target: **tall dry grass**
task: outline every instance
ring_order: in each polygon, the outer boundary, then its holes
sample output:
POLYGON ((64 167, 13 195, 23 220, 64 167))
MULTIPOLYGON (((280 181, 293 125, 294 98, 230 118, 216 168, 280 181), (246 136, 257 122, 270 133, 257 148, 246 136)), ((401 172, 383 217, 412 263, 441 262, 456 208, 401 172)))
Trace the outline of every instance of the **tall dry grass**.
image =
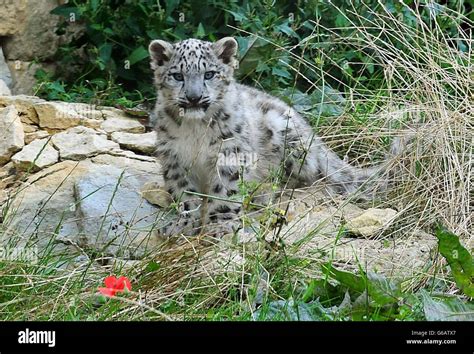
MULTIPOLYGON (((369 115, 367 127, 351 137, 339 136, 338 131, 348 117, 344 115, 323 130, 330 136, 332 146, 359 139, 365 141, 364 152, 369 155, 381 148, 381 137, 393 136, 410 137, 408 144, 399 157, 392 161, 392 173, 387 177, 393 180, 387 201, 404 211, 399 222, 400 229, 406 233, 416 227, 427 228, 436 223, 442 223, 462 237, 468 244, 472 244, 473 230, 473 182, 474 70, 472 21, 455 12, 446 9, 442 16, 449 17, 454 24, 464 22, 464 29, 458 26, 459 38, 450 38, 443 32, 437 17, 433 16, 429 23, 423 21, 419 8, 409 9, 417 21, 417 28, 410 27, 388 11, 384 13, 371 12, 373 19, 369 21, 361 16, 355 7, 350 13, 356 20, 352 22, 354 34, 349 37, 341 36, 337 30, 324 28, 333 34, 332 40, 369 54, 377 65, 382 66, 385 76, 385 89, 371 94, 361 87, 355 88, 348 87, 350 106, 354 107, 375 102, 378 109, 369 115), (460 42, 465 47, 464 51, 459 50, 460 42), (372 128, 370 122, 374 123, 377 128, 372 128), (361 23, 370 23, 362 27, 361 23)), ((324 40, 316 35, 304 41, 324 40)), ((331 57, 321 50, 324 60, 331 61, 331 57)), ((341 13, 349 20, 348 13, 341 13)))

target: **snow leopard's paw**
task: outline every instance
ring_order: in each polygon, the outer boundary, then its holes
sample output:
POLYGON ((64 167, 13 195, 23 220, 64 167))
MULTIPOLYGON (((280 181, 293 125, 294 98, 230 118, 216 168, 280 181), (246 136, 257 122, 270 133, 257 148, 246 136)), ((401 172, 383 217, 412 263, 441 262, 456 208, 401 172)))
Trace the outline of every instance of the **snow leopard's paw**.
POLYGON ((207 225, 206 224, 205 233, 212 236, 216 238, 221 238, 226 235, 235 234, 238 230, 242 228, 242 224, 240 220, 236 219, 237 220, 227 220, 207 225))
POLYGON ((190 236, 198 234, 200 231, 199 222, 191 217, 186 215, 185 215, 169 221, 165 224, 160 227, 159 232, 162 236, 169 237, 176 235, 181 235, 190 236))

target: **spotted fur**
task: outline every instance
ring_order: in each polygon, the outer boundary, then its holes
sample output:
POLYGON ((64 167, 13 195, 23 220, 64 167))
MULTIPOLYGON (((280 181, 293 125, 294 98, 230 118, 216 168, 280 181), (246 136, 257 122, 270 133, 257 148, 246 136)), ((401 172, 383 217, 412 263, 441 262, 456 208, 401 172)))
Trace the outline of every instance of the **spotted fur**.
POLYGON ((216 223, 228 231, 239 226, 238 215, 241 211, 240 204, 232 201, 239 188, 239 180, 265 181, 274 170, 282 167, 287 181, 296 185, 309 184, 323 177, 339 192, 350 193, 357 189, 375 171, 355 168, 343 161, 323 143, 303 117, 282 101, 261 91, 235 82, 233 76, 236 60, 237 42, 232 38, 228 37, 212 43, 191 38, 174 44, 154 39, 149 48, 157 93, 157 101, 154 113, 156 130, 158 137, 157 152, 162 162, 166 187, 176 200, 180 200, 184 206, 181 216, 174 224, 163 227, 162 231, 166 236, 178 233, 195 234, 204 223, 216 223), (219 158, 238 153, 242 156, 256 156, 256 162, 242 165, 219 163, 219 158), (203 199, 202 194, 211 196, 203 199))

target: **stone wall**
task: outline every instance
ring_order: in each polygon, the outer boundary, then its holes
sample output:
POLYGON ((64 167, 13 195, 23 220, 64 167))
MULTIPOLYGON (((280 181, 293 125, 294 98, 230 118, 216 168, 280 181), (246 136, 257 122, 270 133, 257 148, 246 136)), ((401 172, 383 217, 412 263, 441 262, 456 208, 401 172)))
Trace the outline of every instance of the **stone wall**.
POLYGON ((34 75, 37 69, 42 68, 48 71, 55 71, 53 57, 59 45, 70 38, 69 34, 59 36, 55 33, 61 17, 49 13, 53 9, 64 2, 60 0, 1 0, 0 5, 0 94, 11 92, 15 94, 33 94, 33 87, 35 83, 34 75))
POLYGON ((30 239, 36 235, 43 235, 38 241, 39 248, 47 245, 53 234, 56 246, 87 248, 94 248, 106 253, 132 258, 142 255, 156 239, 151 237, 161 214, 158 207, 146 201, 141 194, 147 192, 147 185, 162 185, 161 167, 153 155, 157 136, 152 132, 146 132, 146 128, 138 120, 115 108, 73 103, 49 102, 33 96, 0 96, 0 244, 16 237, 30 239))

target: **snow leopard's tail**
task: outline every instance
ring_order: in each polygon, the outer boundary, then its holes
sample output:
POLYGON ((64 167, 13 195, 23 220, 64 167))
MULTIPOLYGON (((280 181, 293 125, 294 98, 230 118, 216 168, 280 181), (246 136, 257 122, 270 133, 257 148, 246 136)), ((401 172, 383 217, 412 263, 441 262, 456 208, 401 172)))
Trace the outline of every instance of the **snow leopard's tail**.
POLYGON ((404 136, 395 138, 383 162, 376 166, 368 168, 361 168, 353 166, 341 159, 321 141, 316 144, 312 154, 315 158, 316 166, 319 177, 323 178, 330 189, 338 193, 345 194, 354 194, 363 199, 369 199, 373 197, 375 193, 386 190, 390 177, 390 168, 395 160, 403 153, 411 136, 404 136))

